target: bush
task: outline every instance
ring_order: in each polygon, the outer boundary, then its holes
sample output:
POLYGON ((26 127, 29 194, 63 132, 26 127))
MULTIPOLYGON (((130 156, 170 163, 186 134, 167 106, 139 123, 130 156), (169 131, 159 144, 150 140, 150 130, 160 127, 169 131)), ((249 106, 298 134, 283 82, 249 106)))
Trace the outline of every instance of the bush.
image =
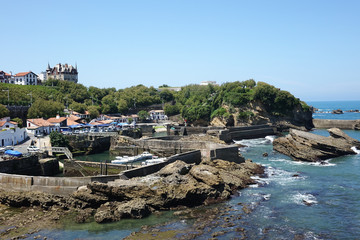
POLYGON ((58 132, 54 131, 49 134, 52 147, 67 147, 69 146, 69 142, 67 138, 62 134, 58 132))

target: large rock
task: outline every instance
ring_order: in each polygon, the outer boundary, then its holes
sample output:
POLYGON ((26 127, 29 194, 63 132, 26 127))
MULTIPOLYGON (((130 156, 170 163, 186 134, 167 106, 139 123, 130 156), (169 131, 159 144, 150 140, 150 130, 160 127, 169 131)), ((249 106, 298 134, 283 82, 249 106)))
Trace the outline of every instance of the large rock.
POLYGON ((149 207, 144 200, 140 199, 135 199, 128 202, 109 202, 104 204, 99 208, 94 216, 95 221, 99 223, 111 222, 126 218, 133 218, 137 219, 142 218, 148 216, 151 212, 149 207))
POLYGON ((310 162, 320 161, 340 156, 352 154, 356 154, 351 148, 354 146, 360 146, 360 142, 359 141, 348 136, 343 132, 339 129, 333 129, 335 128, 329 130, 331 135, 328 137, 318 135, 307 132, 291 129, 289 134, 285 137, 282 137, 274 140, 273 145, 275 150, 279 152, 289 156, 295 160, 306 161, 312 161, 310 162))

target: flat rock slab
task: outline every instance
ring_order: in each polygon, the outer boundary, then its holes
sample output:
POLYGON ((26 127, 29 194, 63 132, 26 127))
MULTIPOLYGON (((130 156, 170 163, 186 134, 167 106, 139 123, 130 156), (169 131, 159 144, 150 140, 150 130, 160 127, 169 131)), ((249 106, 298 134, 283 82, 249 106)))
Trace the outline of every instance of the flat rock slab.
POLYGON ((293 159, 299 161, 308 161, 312 162, 321 161, 328 159, 345 155, 356 154, 351 148, 354 147, 360 148, 360 142, 357 140, 352 138, 347 135, 341 130, 336 128, 328 129, 330 136, 326 137, 298 130, 291 129, 289 134, 285 137, 278 138, 273 141, 274 150, 291 157, 293 159))

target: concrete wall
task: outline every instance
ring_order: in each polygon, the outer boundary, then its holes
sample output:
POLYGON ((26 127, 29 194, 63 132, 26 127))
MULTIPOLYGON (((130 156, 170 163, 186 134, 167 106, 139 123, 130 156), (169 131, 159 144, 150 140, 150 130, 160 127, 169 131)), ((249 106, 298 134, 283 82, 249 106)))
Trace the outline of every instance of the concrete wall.
POLYGON ((29 176, 0 173, 0 186, 3 188, 8 188, 17 190, 32 191, 39 191, 52 194, 63 195, 68 195, 77 190, 79 186, 87 185, 89 182, 96 181, 106 183, 117 179, 124 178, 124 176, 118 175, 103 176, 87 177, 74 178, 54 177, 29 176))
POLYGON ((130 178, 144 176, 154 173, 158 171, 162 168, 168 164, 176 161, 177 160, 181 160, 185 162, 190 164, 193 163, 197 163, 197 164, 201 162, 201 154, 200 150, 195 150, 197 151, 186 152, 188 153, 178 154, 173 156, 167 159, 167 161, 163 163, 153 164, 154 165, 143 166, 138 168, 125 171, 122 174, 128 178, 130 178))
POLYGON ((111 136, 115 135, 112 133, 108 133, 108 135, 89 133, 91 134, 71 135, 66 135, 67 139, 69 140, 69 144, 73 151, 84 151, 86 155, 87 154, 99 153, 105 151, 107 151, 110 147, 110 142, 111 136))
POLYGON ((360 120, 338 120, 320 119, 313 119, 313 121, 315 128, 322 128, 326 129, 331 128, 348 129, 356 130, 360 130, 360 120))
POLYGON ((230 142, 233 140, 237 140, 248 139, 264 137, 270 135, 275 135, 277 132, 276 127, 274 127, 267 125, 255 125, 257 126, 240 127, 236 127, 225 130, 220 131, 219 135, 219 139, 224 141, 226 142, 230 142))
POLYGON ((243 157, 239 154, 239 150, 237 146, 232 146, 228 147, 213 149, 210 152, 210 158, 211 160, 218 159, 226 160, 230 162, 241 163, 245 162, 245 158, 243 157))

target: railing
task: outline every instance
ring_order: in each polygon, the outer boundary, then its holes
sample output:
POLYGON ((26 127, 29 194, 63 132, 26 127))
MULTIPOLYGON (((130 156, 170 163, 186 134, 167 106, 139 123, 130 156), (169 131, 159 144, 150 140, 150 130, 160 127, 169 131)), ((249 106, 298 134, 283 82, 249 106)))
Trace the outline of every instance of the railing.
POLYGON ((53 147, 49 148, 41 148, 41 150, 45 151, 49 151, 63 153, 66 155, 69 160, 73 160, 73 156, 70 150, 66 147, 53 147))

